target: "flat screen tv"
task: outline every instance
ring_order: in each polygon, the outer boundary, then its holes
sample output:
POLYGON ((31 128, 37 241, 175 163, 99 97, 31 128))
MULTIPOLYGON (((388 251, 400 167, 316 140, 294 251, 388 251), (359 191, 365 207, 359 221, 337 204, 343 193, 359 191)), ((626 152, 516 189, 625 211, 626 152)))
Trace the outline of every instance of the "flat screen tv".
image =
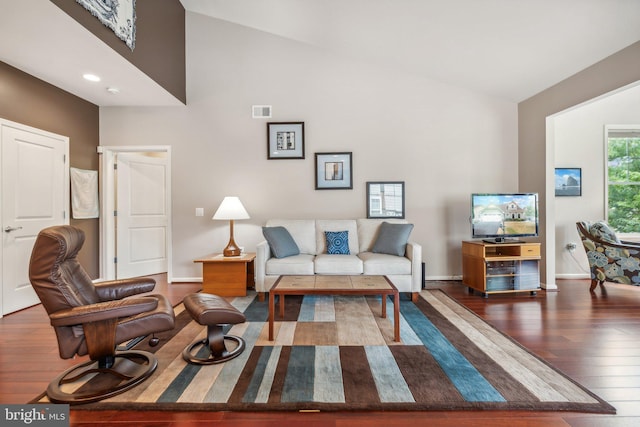
POLYGON ((472 237, 482 239, 488 243, 518 242, 518 238, 538 236, 538 193, 473 193, 471 197, 471 219, 472 237))

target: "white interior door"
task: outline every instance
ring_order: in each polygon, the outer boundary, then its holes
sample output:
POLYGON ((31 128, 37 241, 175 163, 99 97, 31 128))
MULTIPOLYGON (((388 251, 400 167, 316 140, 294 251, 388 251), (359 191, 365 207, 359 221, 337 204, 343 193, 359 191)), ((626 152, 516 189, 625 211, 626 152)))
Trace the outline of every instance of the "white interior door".
POLYGON ((167 189, 169 185, 168 160, 166 156, 136 153, 117 153, 116 192, 116 212, 116 277, 120 279, 167 272, 167 261, 169 204, 167 189))
POLYGON ((45 227, 69 223, 67 212, 69 203, 68 138, 0 119, 1 135, 1 196, 2 248, 1 257, 2 295, 1 300, 2 316, 40 302, 28 279, 28 266, 34 241, 39 231, 45 227))

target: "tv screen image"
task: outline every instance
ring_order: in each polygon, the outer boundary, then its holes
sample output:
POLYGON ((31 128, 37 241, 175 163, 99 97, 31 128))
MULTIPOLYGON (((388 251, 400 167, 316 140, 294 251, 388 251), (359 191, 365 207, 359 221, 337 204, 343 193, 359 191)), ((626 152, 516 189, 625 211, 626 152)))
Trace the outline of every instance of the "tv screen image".
POLYGON ((483 238, 491 242, 513 241, 520 237, 532 237, 538 235, 538 212, 537 193, 474 193, 471 197, 471 221, 473 238, 483 238))

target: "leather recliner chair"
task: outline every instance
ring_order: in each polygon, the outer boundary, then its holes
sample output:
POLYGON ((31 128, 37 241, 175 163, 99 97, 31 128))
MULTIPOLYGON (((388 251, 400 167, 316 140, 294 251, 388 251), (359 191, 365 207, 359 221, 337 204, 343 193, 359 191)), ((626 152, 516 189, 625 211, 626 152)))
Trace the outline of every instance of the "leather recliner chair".
POLYGON ((64 359, 89 354, 90 360, 70 368, 53 380, 47 388, 47 396, 51 402, 75 404, 94 402, 119 394, 137 385, 149 377, 157 367, 157 359, 151 352, 133 350, 117 351, 116 346, 136 338, 159 332, 174 329, 174 311, 167 298, 162 295, 145 295, 132 298, 127 297, 153 291, 156 282, 151 278, 141 278, 110 281, 94 284, 88 275, 78 262, 76 256, 83 244, 85 237, 83 231, 73 226, 64 225, 46 228, 40 232, 33 247, 29 268, 30 281, 49 316, 51 324, 56 332, 60 356, 64 359))

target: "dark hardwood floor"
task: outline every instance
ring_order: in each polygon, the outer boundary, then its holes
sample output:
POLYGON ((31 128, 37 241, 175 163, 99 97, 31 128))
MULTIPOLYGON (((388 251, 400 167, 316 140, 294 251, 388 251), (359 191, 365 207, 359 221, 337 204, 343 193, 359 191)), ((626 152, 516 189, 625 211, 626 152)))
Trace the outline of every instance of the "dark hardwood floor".
MULTIPOLYGON (((217 426, 337 426, 403 426, 407 425, 521 427, 541 426, 616 427, 640 425, 640 288, 607 283, 605 292, 599 288, 593 293, 589 293, 589 282, 585 280, 560 280, 558 292, 539 292, 537 296, 520 295, 493 295, 486 299, 469 293, 459 282, 429 282, 428 288, 440 288, 496 327, 615 406, 617 415, 570 413, 471 411, 445 412, 291 413, 201 412, 88 411, 71 409, 71 426, 191 426, 207 424, 217 426)), ((26 403, 44 390, 48 382, 58 373, 79 360, 63 360, 59 358, 54 334, 42 306, 36 306, 0 318, 0 403, 26 403)), ((153 276, 158 280, 157 292, 165 293, 176 304, 184 295, 200 289, 200 284, 167 284, 164 276, 153 276)))

